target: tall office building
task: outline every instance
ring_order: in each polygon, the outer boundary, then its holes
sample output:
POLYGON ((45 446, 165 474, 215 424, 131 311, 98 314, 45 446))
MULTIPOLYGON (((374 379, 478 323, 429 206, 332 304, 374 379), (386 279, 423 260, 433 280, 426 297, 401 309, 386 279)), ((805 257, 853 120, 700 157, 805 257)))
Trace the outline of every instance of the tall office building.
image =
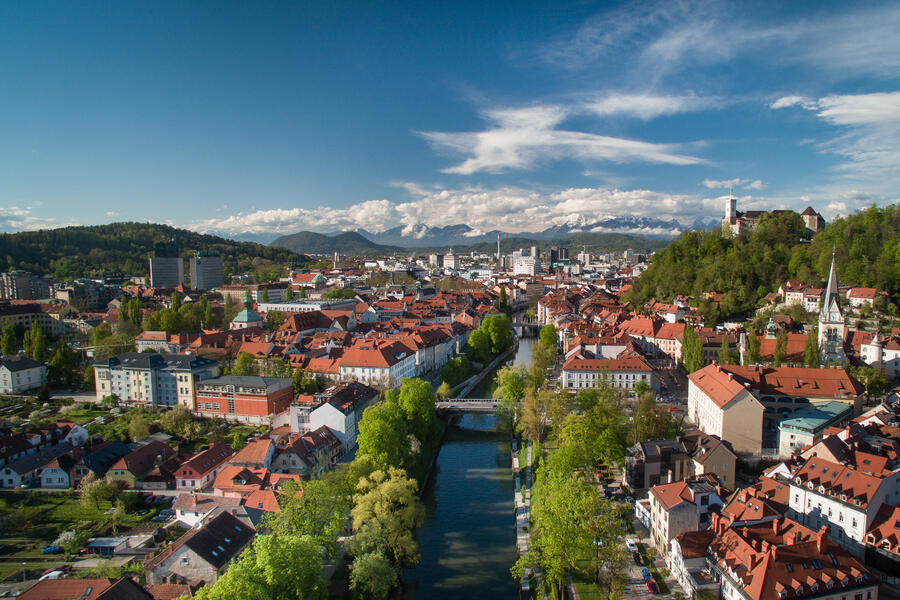
POLYGON ((183 284, 184 280, 183 260, 178 257, 154 257, 150 259, 150 281, 152 287, 171 289, 183 284))
POLYGON ((220 287, 224 284, 224 278, 223 261, 218 251, 201 251, 191 258, 189 263, 191 287, 195 290, 211 290, 220 287))

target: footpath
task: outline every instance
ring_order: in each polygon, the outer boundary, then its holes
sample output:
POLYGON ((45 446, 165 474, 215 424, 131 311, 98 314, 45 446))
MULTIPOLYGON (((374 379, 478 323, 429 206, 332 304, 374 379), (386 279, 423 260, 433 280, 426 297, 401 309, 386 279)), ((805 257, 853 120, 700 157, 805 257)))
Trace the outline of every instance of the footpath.
MULTIPOLYGON (((512 465, 514 477, 515 494, 516 535, 517 557, 529 552, 530 546, 530 501, 531 497, 533 448, 531 440, 527 443, 526 458, 526 465, 524 471, 524 481, 520 463, 519 449, 517 442, 512 441, 512 465)), ((532 576, 538 590, 542 589, 540 582, 541 575, 539 568, 532 571, 528 569, 523 572, 520 584, 523 598, 532 598, 531 585, 532 576)), ((542 598, 547 597, 541 593, 542 598)))

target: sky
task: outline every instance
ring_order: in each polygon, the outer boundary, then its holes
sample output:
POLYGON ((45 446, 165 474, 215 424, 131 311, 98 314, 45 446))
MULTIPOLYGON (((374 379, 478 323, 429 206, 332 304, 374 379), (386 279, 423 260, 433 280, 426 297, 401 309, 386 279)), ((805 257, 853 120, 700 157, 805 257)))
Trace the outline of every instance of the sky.
POLYGON ((639 216, 693 222, 695 218, 721 216, 729 189, 738 197, 738 210, 813 206, 829 219, 874 204, 896 203, 900 185, 900 4, 817 2, 476 2, 381 3, 377 2, 55 2, 11 0, 0 4, 0 232, 126 221, 155 221, 231 236, 365 228, 376 233, 402 224, 408 229, 464 223, 478 230, 535 231, 555 225, 586 225, 608 216, 639 216))

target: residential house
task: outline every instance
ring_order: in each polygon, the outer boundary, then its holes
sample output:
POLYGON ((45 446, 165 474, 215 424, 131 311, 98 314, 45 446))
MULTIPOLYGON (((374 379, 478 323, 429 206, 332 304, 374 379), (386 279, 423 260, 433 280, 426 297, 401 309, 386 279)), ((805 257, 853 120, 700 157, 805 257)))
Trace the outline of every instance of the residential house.
POLYGON ((560 377, 562 387, 567 390, 574 390, 600 387, 604 381, 615 387, 628 390, 632 390, 639 382, 643 382, 652 389, 658 389, 659 385, 652 368, 646 360, 639 356, 622 356, 612 359, 603 359, 571 358, 563 365, 560 377))
POLYGON ((724 503, 725 492, 714 476, 707 475, 701 477, 658 485, 651 488, 648 496, 650 517, 650 535, 652 543, 660 553, 664 554, 668 552, 670 542, 676 536, 686 531, 696 531, 709 525, 712 513, 718 511, 724 503))
POLYGON ((390 388, 397 386, 402 378, 416 376, 416 354, 402 344, 389 340, 367 340, 345 350, 339 364, 339 372, 341 379, 353 379, 368 385, 390 388))
POLYGON ((231 563, 252 541, 255 535, 255 530, 242 522, 233 515, 224 510, 198 528, 190 529, 161 552, 144 563, 147 584, 174 583, 186 583, 191 585, 214 584, 231 563))
POLYGON ((688 598, 696 598, 699 591, 708 590, 714 592, 717 596, 719 586, 707 571, 706 555, 715 533, 712 529, 693 531, 686 531, 679 534, 671 540, 666 558, 667 565, 673 578, 679 583, 688 598))
POLYGON ((157 467, 175 456, 177 452, 169 446, 159 441, 153 441, 134 450, 111 465, 105 477, 110 480, 119 484, 126 489, 140 489, 144 479, 157 467))
POLYGON ((44 386, 47 382, 46 365, 27 357, 14 355, 0 356, 0 394, 20 394, 44 386))
POLYGON ((40 479, 43 469, 52 461, 70 452, 73 448, 67 443, 62 443, 44 448, 14 461, 8 462, 0 471, 0 488, 14 488, 40 479))
POLYGON ((645 489, 667 481, 670 471, 674 481, 712 472, 726 488, 734 489, 737 457, 731 449, 730 444, 713 435, 709 435, 695 429, 671 440, 653 440, 639 443, 629 449, 623 472, 623 482, 633 489, 645 489))
POLYGON ((17 597, 21 600, 155 600, 154 596, 131 578, 124 576, 116 579, 106 578, 74 578, 48 579, 38 582, 17 597))
POLYGON ((176 474, 176 490, 203 490, 211 486, 215 480, 216 476, 226 464, 234 453, 230 445, 220 443, 198 453, 181 464, 176 474))
POLYGON ((345 452, 355 447, 359 422, 365 409, 378 398, 379 391, 362 383, 354 381, 341 383, 313 396, 298 396, 296 400, 290 407, 290 428, 293 433, 305 433, 326 426, 339 438, 345 452))
POLYGON ((728 441, 736 453, 759 454, 762 448, 762 427, 764 407, 745 386, 740 383, 729 373, 724 373, 718 365, 710 365, 691 374, 689 378, 687 417, 703 432, 728 441))

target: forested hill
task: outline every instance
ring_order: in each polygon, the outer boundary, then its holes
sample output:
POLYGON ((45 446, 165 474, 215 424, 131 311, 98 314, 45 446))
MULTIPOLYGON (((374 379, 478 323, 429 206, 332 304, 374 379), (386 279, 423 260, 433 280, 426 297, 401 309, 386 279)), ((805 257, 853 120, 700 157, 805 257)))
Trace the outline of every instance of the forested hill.
POLYGON ((283 265, 303 263, 307 258, 282 247, 235 241, 160 224, 126 222, 94 226, 80 226, 0 235, 0 271, 16 268, 53 276, 63 280, 119 272, 136 276, 147 275, 149 269, 148 258, 154 253, 154 244, 174 240, 179 256, 188 257, 198 250, 219 250, 227 273, 239 273, 255 270, 262 261, 283 265))
POLYGON ((837 219, 810 241, 803 241, 804 224, 796 213, 767 214, 760 221, 757 230, 748 235, 732 236, 719 230, 686 232, 654 256, 651 266, 635 283, 631 299, 640 304, 654 298, 670 302, 677 294, 688 294, 701 304, 701 313, 710 321, 716 322, 745 313, 756 307, 765 295, 776 290, 786 279, 799 279, 810 285, 823 285, 828 273, 833 245, 835 250, 840 284, 875 288, 888 291, 895 298, 900 290, 900 211, 896 205, 884 207, 873 207, 844 218, 837 219), (721 304, 717 306, 701 303, 706 290, 724 292, 721 304))

